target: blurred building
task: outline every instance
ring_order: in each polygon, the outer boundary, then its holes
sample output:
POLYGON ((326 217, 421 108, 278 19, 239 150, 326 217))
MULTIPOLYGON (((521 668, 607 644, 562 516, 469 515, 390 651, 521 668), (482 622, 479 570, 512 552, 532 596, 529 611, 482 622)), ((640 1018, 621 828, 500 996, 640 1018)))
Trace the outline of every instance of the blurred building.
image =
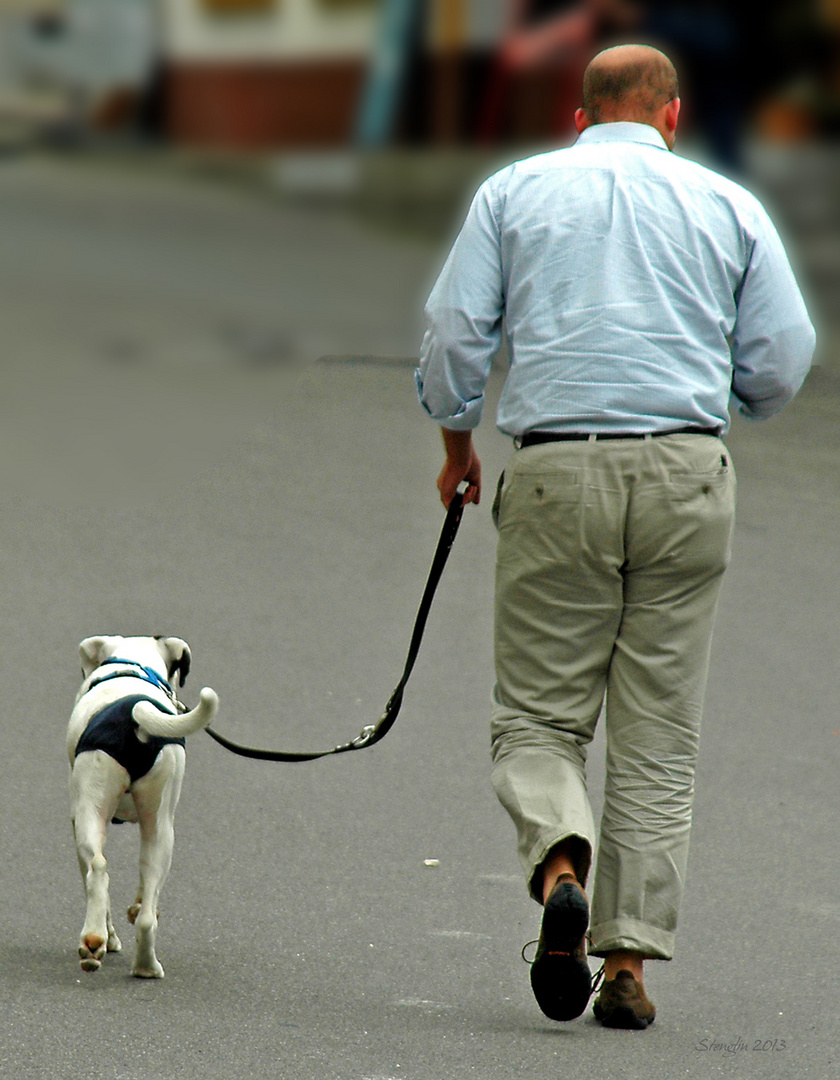
POLYGON ((445 145, 531 140, 555 136, 568 125, 567 113, 577 104, 581 72, 598 41, 603 22, 600 9, 611 0, 594 0, 596 12, 583 0, 466 0, 159 0, 163 14, 168 130, 177 141, 256 148, 394 144, 445 145))
POLYGON ((175 141, 197 145, 250 149, 291 146, 340 146, 352 137, 359 97, 375 41, 379 4, 374 0, 160 0, 165 53, 166 121, 168 133, 175 141))

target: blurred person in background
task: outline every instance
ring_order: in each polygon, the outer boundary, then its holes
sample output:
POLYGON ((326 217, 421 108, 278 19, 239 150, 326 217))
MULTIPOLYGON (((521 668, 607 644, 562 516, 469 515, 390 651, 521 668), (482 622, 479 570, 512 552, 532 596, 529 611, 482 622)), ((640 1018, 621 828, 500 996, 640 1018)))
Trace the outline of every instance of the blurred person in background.
MULTIPOLYGON (((760 21, 748 10, 724 0, 562 0, 509 0, 505 25, 479 128, 485 140, 499 131, 506 89, 516 78, 538 70, 555 71, 559 80, 565 72, 572 94, 576 92, 585 63, 597 49, 631 39, 657 42, 678 58, 682 81, 690 88, 689 114, 683 117, 683 127, 702 139, 711 158, 730 175, 743 171, 743 143, 751 114, 775 79, 785 76, 796 59, 791 39, 799 37, 809 19, 802 14, 791 24, 791 0, 768 0, 760 21)), ((564 100, 556 114, 552 133, 562 135, 569 124, 564 100)))
POLYGON ((489 371, 505 327, 511 361, 496 421, 517 447, 500 481, 492 514, 499 530, 495 598, 495 686, 492 719, 493 784, 515 825, 529 892, 545 908, 530 983, 544 1014, 560 1022, 582 1015, 594 989, 586 952, 604 958, 604 983, 593 1007, 605 1026, 644 1029, 656 1016, 645 987, 645 960, 672 958, 687 861, 701 715, 719 587, 730 556, 736 478, 723 436, 729 425, 730 395, 742 414, 762 420, 788 404, 806 377, 814 347, 814 332, 779 236, 760 203, 740 185, 673 153, 681 105, 675 69, 667 56, 647 45, 623 45, 599 53, 586 68, 575 146, 519 161, 482 184, 426 306, 427 325, 417 377, 421 405, 442 428, 446 459, 437 483, 444 506, 466 482, 465 501, 479 502, 482 480, 471 432, 480 421, 489 371), (585 756, 604 704, 607 736, 606 782, 600 832, 596 832, 585 781, 585 756), (586 886, 598 840, 591 914, 586 886))

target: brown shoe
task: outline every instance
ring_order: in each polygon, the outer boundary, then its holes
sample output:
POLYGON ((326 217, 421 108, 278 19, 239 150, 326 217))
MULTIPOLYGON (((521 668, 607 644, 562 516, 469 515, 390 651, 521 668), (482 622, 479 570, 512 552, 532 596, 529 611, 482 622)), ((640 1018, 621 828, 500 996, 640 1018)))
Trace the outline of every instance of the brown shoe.
POLYGON ((656 1010, 629 970, 619 970, 615 979, 605 982, 593 1006, 594 1015, 605 1027, 625 1029, 642 1030, 654 1022, 656 1010))
POLYGON ((543 1013, 554 1021, 567 1021, 580 1016, 585 1010, 592 993, 592 977, 586 956, 586 933, 589 921, 588 900, 573 874, 565 874, 560 876, 545 904, 537 952, 530 973, 532 991, 543 1013))

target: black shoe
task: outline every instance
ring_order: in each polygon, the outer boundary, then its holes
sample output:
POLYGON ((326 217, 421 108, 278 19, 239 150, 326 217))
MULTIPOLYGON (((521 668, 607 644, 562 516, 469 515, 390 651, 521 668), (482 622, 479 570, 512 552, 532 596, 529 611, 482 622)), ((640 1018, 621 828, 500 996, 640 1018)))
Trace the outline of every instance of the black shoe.
POLYGON ((656 1013, 655 1008, 629 970, 619 970, 615 979, 604 983, 600 993, 593 1006, 594 1016, 606 1027, 636 1030, 643 1030, 653 1023, 656 1013))
POLYGON ((545 904, 537 952, 531 968, 531 985, 536 1000, 544 1014, 555 1021, 567 1021, 580 1016, 586 1008, 593 991, 593 981, 586 955, 586 933, 589 922, 588 900, 573 874, 563 874, 558 880, 545 904))

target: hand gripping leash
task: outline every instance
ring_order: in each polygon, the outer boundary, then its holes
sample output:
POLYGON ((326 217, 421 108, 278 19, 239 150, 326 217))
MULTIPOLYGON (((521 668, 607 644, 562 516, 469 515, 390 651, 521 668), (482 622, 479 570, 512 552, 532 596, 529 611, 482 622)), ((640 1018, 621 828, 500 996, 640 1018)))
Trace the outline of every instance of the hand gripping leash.
POLYGON ((393 725, 399 713, 403 698, 403 693, 417 657, 425 626, 435 592, 457 532, 463 512, 463 499, 461 493, 456 492, 447 512, 416 618, 402 677, 390 696, 383 715, 376 724, 366 726, 354 740, 325 751, 315 752, 290 752, 263 750, 237 745, 209 728, 205 729, 214 740, 229 751, 240 756, 261 760, 283 762, 302 762, 370 747, 382 739, 393 725))

